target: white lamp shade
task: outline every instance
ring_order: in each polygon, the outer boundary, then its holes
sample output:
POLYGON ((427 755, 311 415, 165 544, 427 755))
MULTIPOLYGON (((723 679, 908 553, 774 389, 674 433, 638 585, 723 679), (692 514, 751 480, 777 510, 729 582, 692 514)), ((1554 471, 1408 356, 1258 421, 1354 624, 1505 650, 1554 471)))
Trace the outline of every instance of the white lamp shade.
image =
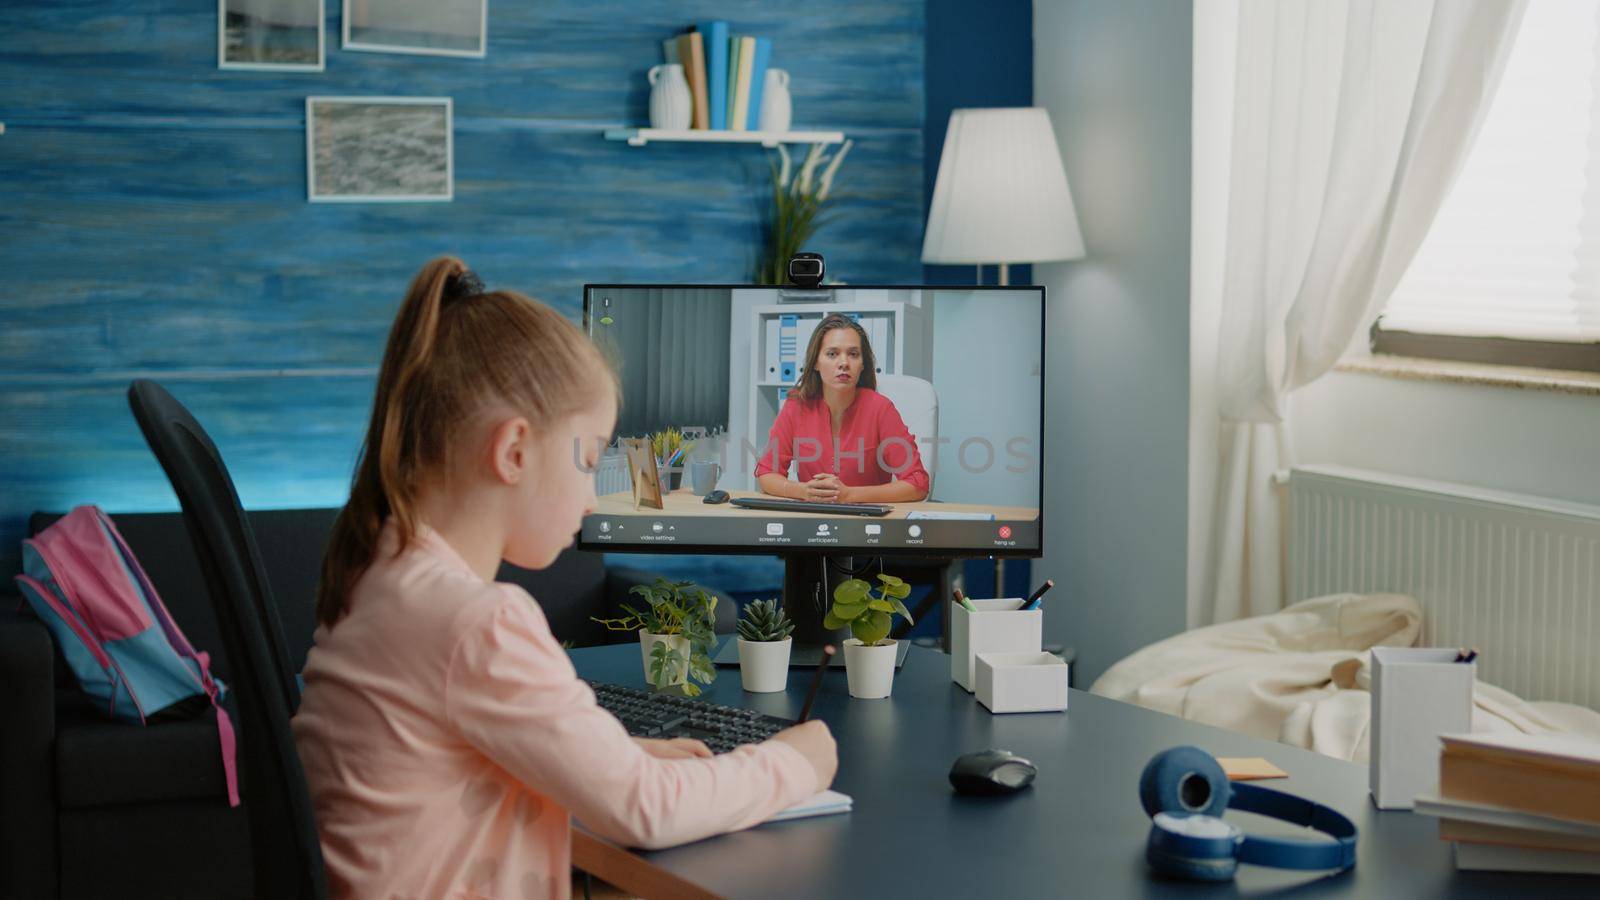
POLYGON ((1085 250, 1070 190, 1047 110, 1040 108, 956 109, 950 117, 925 234, 922 262, 940 264, 1032 263, 1083 258, 1085 250))

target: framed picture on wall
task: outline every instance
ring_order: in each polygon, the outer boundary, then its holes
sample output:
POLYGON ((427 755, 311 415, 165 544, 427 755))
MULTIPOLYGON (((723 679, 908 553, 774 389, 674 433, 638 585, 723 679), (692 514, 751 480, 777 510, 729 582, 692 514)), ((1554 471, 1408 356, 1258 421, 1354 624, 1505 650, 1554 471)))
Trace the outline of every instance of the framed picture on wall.
POLYGON ((453 199, 452 100, 447 97, 391 97, 311 96, 306 99, 308 199, 313 202, 367 202, 446 201, 453 199))
POLYGON ((342 47, 347 50, 453 56, 484 57, 486 48, 487 0, 344 0, 342 20, 342 47))
POLYGON ((324 0, 218 0, 218 68, 225 69, 292 71, 324 71, 324 0))

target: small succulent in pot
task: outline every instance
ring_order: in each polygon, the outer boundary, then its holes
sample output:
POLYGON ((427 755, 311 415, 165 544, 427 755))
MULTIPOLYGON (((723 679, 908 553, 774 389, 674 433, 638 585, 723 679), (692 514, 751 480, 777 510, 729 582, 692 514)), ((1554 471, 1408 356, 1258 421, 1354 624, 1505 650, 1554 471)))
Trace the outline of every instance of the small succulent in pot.
POLYGON ((790 636, 794 627, 784 608, 778 605, 778 599, 754 600, 745 607, 744 616, 737 622, 738 633, 744 640, 752 642, 770 642, 781 641, 790 636))

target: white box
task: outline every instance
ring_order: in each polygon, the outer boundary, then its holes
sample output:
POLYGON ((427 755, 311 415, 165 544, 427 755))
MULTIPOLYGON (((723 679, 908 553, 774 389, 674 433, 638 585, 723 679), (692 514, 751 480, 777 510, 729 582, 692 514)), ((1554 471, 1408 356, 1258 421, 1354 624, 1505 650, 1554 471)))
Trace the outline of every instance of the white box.
POLYGON ((1438 790, 1440 734, 1470 732, 1476 664, 1455 662, 1458 652, 1455 648, 1404 648, 1375 647, 1371 652, 1370 792, 1379 809, 1412 809, 1416 795, 1438 790))
POLYGON ((974 654, 986 652, 1008 653, 1040 652, 1042 639, 1042 608, 1026 611, 1019 610, 1024 598, 968 599, 979 610, 974 614, 958 603, 951 604, 951 678, 970 693, 974 690, 974 654))
POLYGON ((1068 664, 1058 656, 1042 652, 1009 653, 978 653, 975 658, 976 697, 992 713, 1063 711, 1068 707, 1068 664))

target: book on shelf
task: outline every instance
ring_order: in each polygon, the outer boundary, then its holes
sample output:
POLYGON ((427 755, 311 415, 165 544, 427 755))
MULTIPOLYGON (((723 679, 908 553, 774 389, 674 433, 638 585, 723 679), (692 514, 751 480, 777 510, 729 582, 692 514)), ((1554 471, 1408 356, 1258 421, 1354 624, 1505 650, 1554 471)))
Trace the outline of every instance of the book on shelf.
POLYGON ((771 46, 771 38, 756 37, 752 64, 750 68, 749 89, 749 101, 747 107, 747 129, 752 130, 760 130, 760 107, 764 84, 765 74, 770 62, 771 46))
POLYGON ((699 24, 696 29, 702 36, 705 53, 705 63, 707 75, 708 127, 712 130, 723 130, 727 129, 729 52, 728 23, 720 20, 699 24))
POLYGON ((701 130, 708 129, 707 102, 706 67, 702 36, 697 30, 691 30, 676 38, 679 56, 682 62, 690 90, 692 110, 691 128, 701 130))
POLYGON ((730 49, 731 68, 730 73, 730 130, 744 131, 749 129, 749 97, 755 50, 755 38, 741 35, 733 37, 730 49))
POLYGON ((1457 870, 1532 872, 1578 874, 1600 874, 1600 854, 1503 846, 1492 844, 1458 843, 1454 845, 1457 870))
POLYGON ((1475 803, 1585 823, 1600 824, 1600 742, 1566 735, 1532 735, 1516 733, 1441 735, 1439 795, 1445 800, 1475 803))

